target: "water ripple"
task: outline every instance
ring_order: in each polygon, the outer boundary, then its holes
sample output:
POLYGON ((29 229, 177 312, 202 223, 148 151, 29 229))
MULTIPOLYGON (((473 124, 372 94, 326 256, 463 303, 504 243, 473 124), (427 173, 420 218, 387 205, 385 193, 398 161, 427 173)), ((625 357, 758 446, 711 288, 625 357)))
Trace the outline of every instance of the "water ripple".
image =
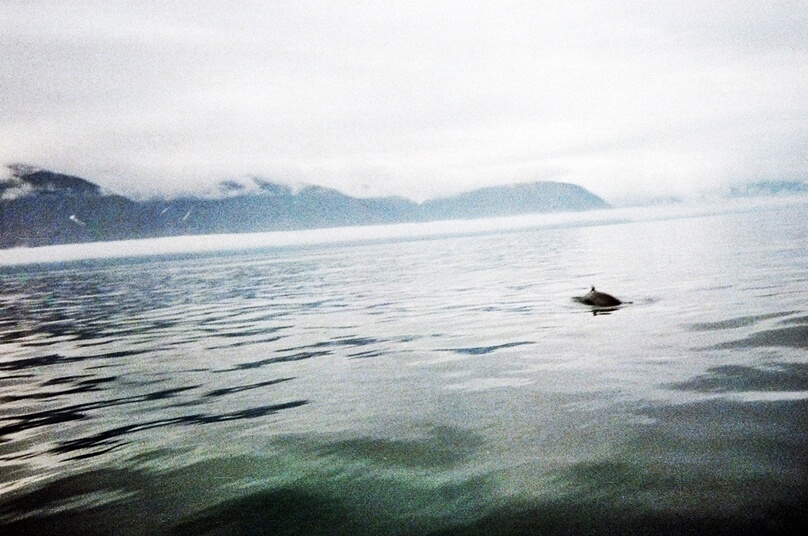
POLYGON ((457 348, 442 350, 447 351, 470 355, 483 355, 495 352, 502 349, 510 348, 525 345, 536 344, 531 341, 520 341, 518 342, 513 342, 496 345, 477 347, 457 348))
POLYGON ((120 438, 144 431, 173 426, 204 425, 233 421, 251 419, 273 415, 283 410, 300 407, 308 403, 305 399, 285 403, 255 407, 233 412, 221 414, 197 414, 167 419, 161 419, 118 427, 78 439, 60 442, 49 451, 55 454, 67 454, 79 451, 91 451, 71 456, 69 459, 85 459, 107 453, 129 442, 120 438))
POLYGON ((130 260, 76 262, 0 269, 0 520, 5 534, 185 533, 230 532, 333 533, 503 534, 576 532, 681 533, 691 528, 717 533, 751 532, 805 516, 806 406, 808 402, 805 211, 730 215, 611 225, 569 226, 416 240, 130 260), (593 283, 635 297, 633 306, 594 321, 568 298, 593 283))

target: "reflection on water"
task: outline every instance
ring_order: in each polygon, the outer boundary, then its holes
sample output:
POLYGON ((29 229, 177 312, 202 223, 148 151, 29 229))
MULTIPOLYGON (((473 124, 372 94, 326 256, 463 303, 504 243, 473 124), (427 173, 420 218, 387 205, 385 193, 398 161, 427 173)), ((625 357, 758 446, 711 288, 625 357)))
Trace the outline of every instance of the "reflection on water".
POLYGON ((805 526, 808 378, 806 207, 795 206, 790 214, 770 211, 595 226, 512 230, 502 233, 212 255, 76 262, 3 268, 0 274, 0 520, 4 534, 385 534, 776 533, 805 526), (598 316, 569 297, 601 282, 633 303, 598 316))
POLYGON ((726 365, 709 368, 706 374, 697 376, 685 382, 671 384, 671 388, 704 392, 787 391, 808 392, 808 363, 767 363, 763 368, 737 365, 726 365))

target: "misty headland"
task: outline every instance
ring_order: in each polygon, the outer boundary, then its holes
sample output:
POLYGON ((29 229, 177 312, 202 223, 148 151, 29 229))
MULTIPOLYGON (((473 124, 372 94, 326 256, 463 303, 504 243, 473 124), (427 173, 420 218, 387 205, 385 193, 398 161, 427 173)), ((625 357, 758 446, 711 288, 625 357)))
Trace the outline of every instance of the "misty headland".
POLYGON ((420 203, 401 197, 361 198, 349 196, 333 189, 310 185, 297 188, 257 178, 250 178, 247 185, 232 181, 223 181, 217 196, 190 196, 138 200, 109 192, 87 179, 22 165, 11 165, 11 177, 0 183, 0 247, 5 248, 189 235, 245 233, 460 219, 474 219, 524 214, 602 209, 611 206, 605 200, 577 185, 559 182, 539 182, 485 188, 420 203))
MULTIPOLYGON (((314 185, 292 185, 253 177, 240 181, 222 180, 216 191, 175 196, 161 196, 139 199, 112 192, 87 179, 26 165, 7 165, 7 177, 0 180, 0 248, 33 247, 52 245, 197 235, 254 233, 457 220, 470 220, 524 215, 597 210, 613 208, 608 201, 580 186, 566 182, 544 181, 487 187, 419 202, 403 197, 355 197, 331 188, 314 185)), ((800 195, 808 194, 808 183, 784 180, 751 183, 734 187, 725 192, 719 199, 800 195)), ((649 201, 652 205, 685 203, 681 198, 666 198, 649 201)))

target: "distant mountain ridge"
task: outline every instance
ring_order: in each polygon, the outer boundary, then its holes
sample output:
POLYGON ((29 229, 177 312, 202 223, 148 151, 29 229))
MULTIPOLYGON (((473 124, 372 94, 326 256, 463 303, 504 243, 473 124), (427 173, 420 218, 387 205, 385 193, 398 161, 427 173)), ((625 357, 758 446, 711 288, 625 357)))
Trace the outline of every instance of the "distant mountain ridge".
POLYGON ((299 189, 261 179, 253 179, 256 189, 246 191, 243 185, 232 181, 221 182, 222 198, 208 198, 187 196, 168 200, 136 201, 104 190, 86 179, 22 165, 9 166, 10 177, 0 181, 0 248, 199 234, 238 233, 429 221, 445 219, 470 219, 542 212, 591 210, 610 207, 604 200, 581 187, 569 183, 544 182, 485 188, 419 204, 404 198, 392 197, 363 199, 353 197, 332 189, 316 186, 305 186, 299 189))
POLYGON ((730 197, 750 197, 771 196, 794 195, 802 195, 808 193, 808 183, 796 180, 765 180, 732 187, 729 193, 730 197))

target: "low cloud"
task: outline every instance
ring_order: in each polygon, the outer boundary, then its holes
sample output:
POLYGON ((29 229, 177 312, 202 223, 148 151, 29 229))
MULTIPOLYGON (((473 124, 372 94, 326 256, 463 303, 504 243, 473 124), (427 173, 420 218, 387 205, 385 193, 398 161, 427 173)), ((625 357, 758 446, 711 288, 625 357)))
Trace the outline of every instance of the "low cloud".
POLYGON ((90 2, 1 2, 0 83, 3 89, 0 111, 0 163, 24 162, 83 176, 119 192, 141 195, 202 190, 217 182, 255 176, 273 180, 321 184, 357 195, 395 194, 420 199, 488 185, 549 179, 574 182, 610 199, 688 195, 749 180, 808 178, 805 156, 808 82, 808 11, 798 2, 700 2, 697 6, 678 3, 611 2, 606 6, 575 2, 507 2, 496 6, 478 2, 242 2, 199 2, 190 10, 185 3, 148 1, 125 5, 90 2))

